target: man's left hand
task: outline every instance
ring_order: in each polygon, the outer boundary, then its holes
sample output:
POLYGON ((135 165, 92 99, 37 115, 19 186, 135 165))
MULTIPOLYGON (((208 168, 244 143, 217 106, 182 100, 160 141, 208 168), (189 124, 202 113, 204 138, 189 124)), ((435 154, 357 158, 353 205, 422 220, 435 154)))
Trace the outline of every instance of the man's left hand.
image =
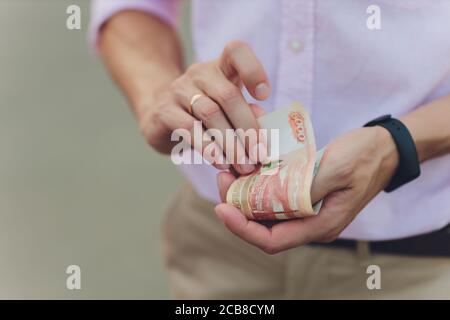
MULTIPOLYGON (((327 146, 318 171, 311 188, 311 196, 313 204, 323 198, 324 200, 321 210, 316 216, 280 222, 269 228, 255 221, 250 221, 236 208, 231 205, 224 203, 217 205, 215 209, 217 215, 231 232, 248 242, 258 247, 267 253, 272 254, 312 242, 332 242, 349 225, 360 211, 388 184, 398 165, 398 154, 394 141, 387 130, 378 126, 355 129, 335 139, 327 146)), ((222 201, 226 200, 226 193, 235 178, 230 172, 221 172, 218 176, 218 183, 222 201)))

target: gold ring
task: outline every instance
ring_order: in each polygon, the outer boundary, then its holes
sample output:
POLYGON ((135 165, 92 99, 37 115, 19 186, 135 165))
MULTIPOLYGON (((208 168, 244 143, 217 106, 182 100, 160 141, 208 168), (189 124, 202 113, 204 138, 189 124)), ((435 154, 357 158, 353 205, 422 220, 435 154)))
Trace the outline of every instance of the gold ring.
POLYGON ((189 113, 192 115, 193 115, 193 106, 200 98, 204 96, 203 94, 197 94, 195 95, 191 98, 190 103, 189 113))

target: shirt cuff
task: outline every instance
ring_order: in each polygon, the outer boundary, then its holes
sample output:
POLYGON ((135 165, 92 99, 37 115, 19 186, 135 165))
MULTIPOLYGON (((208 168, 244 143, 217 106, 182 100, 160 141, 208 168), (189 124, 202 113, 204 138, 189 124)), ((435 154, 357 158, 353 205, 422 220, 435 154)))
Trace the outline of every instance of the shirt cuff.
POLYGON ((177 4, 178 0, 94 0, 91 4, 91 16, 89 28, 88 37, 90 47, 94 53, 98 53, 98 47, 99 33, 100 29, 105 22, 114 15, 123 10, 137 10, 150 13, 156 16, 173 27, 176 27, 178 16, 178 8, 177 4))

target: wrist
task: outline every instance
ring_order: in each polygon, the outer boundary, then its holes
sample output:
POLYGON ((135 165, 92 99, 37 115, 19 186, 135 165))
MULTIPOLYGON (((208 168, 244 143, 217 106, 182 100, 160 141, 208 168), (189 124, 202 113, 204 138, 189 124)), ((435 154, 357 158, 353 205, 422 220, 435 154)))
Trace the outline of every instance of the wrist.
POLYGON ((380 162, 381 164, 380 170, 387 173, 389 180, 394 175, 398 167, 399 163, 399 153, 395 142, 392 136, 388 130, 383 127, 379 126, 369 127, 374 130, 375 134, 376 145, 376 149, 381 158, 380 162))

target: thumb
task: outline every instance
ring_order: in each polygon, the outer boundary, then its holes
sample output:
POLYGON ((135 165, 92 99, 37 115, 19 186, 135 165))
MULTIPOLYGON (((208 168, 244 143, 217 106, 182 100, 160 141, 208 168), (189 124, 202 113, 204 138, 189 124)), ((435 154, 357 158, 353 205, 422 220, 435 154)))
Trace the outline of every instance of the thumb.
POLYGON ((233 182, 236 180, 232 173, 224 171, 218 173, 217 177, 217 181, 220 195, 222 202, 226 202, 226 197, 228 190, 233 182))
POLYGON ((328 164, 326 160, 327 155, 327 151, 326 149, 322 159, 318 171, 313 180, 311 187, 311 198, 312 204, 315 204, 326 197, 329 194, 340 189, 343 187, 336 178, 335 171, 333 167, 328 164))

